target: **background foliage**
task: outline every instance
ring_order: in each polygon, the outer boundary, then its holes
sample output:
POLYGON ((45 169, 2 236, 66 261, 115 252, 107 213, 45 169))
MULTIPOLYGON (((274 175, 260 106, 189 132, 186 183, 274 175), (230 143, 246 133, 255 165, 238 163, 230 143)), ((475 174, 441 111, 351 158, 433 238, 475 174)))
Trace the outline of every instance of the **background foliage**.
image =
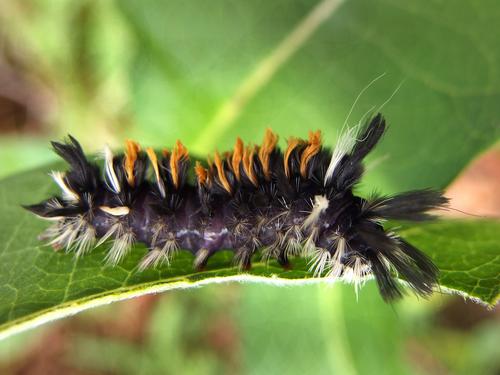
MULTIPOLYGON (((347 1, 335 10, 335 1, 211 1, 63 1, 31 0, 0 3, 2 50, 0 72, 3 115, 0 143, 1 175, 5 176, 53 160, 46 141, 71 132, 92 152, 107 142, 118 147, 128 136, 158 148, 171 145, 178 137, 197 155, 230 148, 238 135, 251 142, 259 142, 266 126, 271 126, 283 137, 305 135, 308 129, 322 129, 326 144, 333 144, 358 94, 375 78, 386 73, 364 92, 350 116, 350 125, 381 106, 391 125, 388 135, 370 159, 371 168, 360 190, 390 192, 428 186, 445 188, 472 159, 499 139, 500 51, 498 47, 500 8, 495 2, 445 2, 347 1), (313 29, 297 41, 293 32, 305 24, 313 29), (320 14, 308 24, 310 14, 320 14), (275 54, 283 48, 286 58, 275 54)), ((205 372, 249 373, 276 372, 355 373, 494 373, 499 367, 497 312, 486 315, 440 294, 428 302, 409 298, 394 306, 384 306, 371 282, 361 292, 358 303, 351 287, 318 285, 284 288, 261 285, 220 285, 167 293, 138 324, 144 329, 140 343, 84 327, 127 318, 116 305, 94 311, 68 322, 5 342, 3 350, 7 358, 30 356, 15 349, 16 339, 24 345, 38 335, 43 343, 57 329, 66 329, 58 338, 72 348, 64 352, 65 362, 84 371, 122 373, 205 372), (449 311, 454 309, 476 318, 466 324, 449 311)), ((74 275, 66 268, 78 266, 45 248, 39 251, 33 234, 44 225, 17 209, 18 204, 44 197, 51 188, 43 169, 3 181, 2 278, 17 281, 27 292, 19 305, 19 293, 5 282, 0 285, 4 307, 6 301, 18 307, 7 320, 53 304, 53 300, 81 297, 82 290, 100 292, 104 285, 119 285, 127 269, 105 270, 98 281, 87 278, 99 265, 99 252, 83 262, 74 275), (45 269, 50 263, 50 273, 36 273, 32 269, 45 269)), ((491 302, 498 293, 499 246, 495 235, 497 224, 479 225, 473 237, 459 227, 448 228, 442 244, 451 250, 461 245, 487 268, 491 302)), ((444 276, 453 279, 470 271, 455 263, 444 276)), ((189 269, 189 259, 180 259, 177 267, 189 269)), ((415 236, 415 242, 436 243, 424 236, 415 236)), ((479 293, 485 284, 464 286, 479 293)), ((21 364, 4 365, 13 372, 21 364)))

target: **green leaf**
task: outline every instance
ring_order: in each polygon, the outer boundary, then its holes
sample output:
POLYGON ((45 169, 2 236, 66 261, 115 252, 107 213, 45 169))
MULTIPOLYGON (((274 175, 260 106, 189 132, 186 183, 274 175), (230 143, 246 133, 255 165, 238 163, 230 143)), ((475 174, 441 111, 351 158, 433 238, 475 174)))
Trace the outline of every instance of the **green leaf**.
MULTIPOLYGON (((0 337, 53 319, 71 314, 87 308, 139 295, 209 283, 236 280, 258 281, 272 283, 280 283, 286 280, 302 283, 312 280, 305 261, 296 259, 292 270, 284 270, 273 262, 268 265, 256 260, 249 274, 241 275, 231 264, 231 252, 221 252, 210 261, 206 271, 194 272, 192 268, 192 256, 187 252, 181 252, 169 267, 137 273, 136 266, 146 250, 143 246, 136 246, 122 264, 113 268, 103 264, 105 249, 101 248, 95 250, 89 255, 77 260, 70 254, 56 252, 37 241, 37 235, 48 225, 22 209, 19 205, 39 201, 55 191, 54 183, 40 170, 22 174, 3 180, 0 184, 0 206, 2 210, 0 240, 2 246, 0 254, 0 337)), ((420 247, 429 254, 443 271, 440 281, 443 288, 458 292, 489 304, 495 303, 499 293, 500 253, 500 240, 496 234, 500 227, 500 222, 488 221, 445 221, 401 230, 401 234, 420 247)))
POLYGON ((500 291, 500 238, 498 234, 500 229, 500 220, 473 220, 467 221, 447 220, 434 223, 424 224, 403 230, 403 235, 418 248, 425 249, 426 253, 432 258, 440 270, 439 282, 444 292, 447 289, 484 302, 490 305, 495 305, 499 299, 500 291))

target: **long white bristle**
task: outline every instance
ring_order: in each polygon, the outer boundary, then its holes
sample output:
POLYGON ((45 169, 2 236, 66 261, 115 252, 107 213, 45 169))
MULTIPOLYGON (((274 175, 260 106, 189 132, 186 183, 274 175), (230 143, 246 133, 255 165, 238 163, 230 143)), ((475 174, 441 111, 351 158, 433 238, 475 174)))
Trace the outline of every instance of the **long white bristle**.
POLYGON ((344 155, 349 154, 352 150, 356 142, 359 126, 355 126, 346 130, 339 138, 336 145, 334 150, 333 150, 331 159, 325 175, 324 182, 326 186, 331 179, 335 170, 338 166, 344 155))
POLYGON ((314 202, 313 207, 311 211, 304 221, 302 226, 304 229, 308 229, 315 225, 319 219, 322 213, 328 208, 329 204, 328 198, 324 195, 316 195, 314 198, 314 202))
POLYGON ((329 251, 325 249, 321 248, 316 248, 316 249, 309 263, 311 264, 310 269, 309 267, 309 272, 313 272, 314 277, 318 277, 322 275, 330 266, 331 260, 331 255, 329 251))
POLYGON ((347 246, 346 241, 344 237, 339 237, 337 240, 337 246, 336 250, 331 259, 331 264, 330 271, 328 274, 329 277, 337 278, 341 276, 344 267, 342 263, 342 258, 345 253, 346 247, 347 246))
POLYGON ((118 231, 118 233, 114 240, 111 248, 107 254, 105 260, 108 264, 115 265, 121 262, 130 250, 134 241, 134 235, 132 231, 128 230, 124 230, 123 227, 118 231))
POLYGON ((75 203, 79 201, 79 197, 77 193, 72 190, 66 183, 64 177, 65 179, 65 173, 57 171, 53 171, 49 174, 60 188, 61 188, 64 200, 71 203, 75 203))
POLYGON ((105 181, 107 185, 114 193, 119 194, 121 190, 116 174, 114 170, 113 161, 113 154, 109 146, 106 145, 103 152, 105 161, 105 181))
POLYGON ((158 248, 154 248, 147 253, 143 258, 140 263, 138 268, 141 272, 148 268, 153 267, 155 268, 165 263, 169 264, 169 258, 166 252, 158 248))

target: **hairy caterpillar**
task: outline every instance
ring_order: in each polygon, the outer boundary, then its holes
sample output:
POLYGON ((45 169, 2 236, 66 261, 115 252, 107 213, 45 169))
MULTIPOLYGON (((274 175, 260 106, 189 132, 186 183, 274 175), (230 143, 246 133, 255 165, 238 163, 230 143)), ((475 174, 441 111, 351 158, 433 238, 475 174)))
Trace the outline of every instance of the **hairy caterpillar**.
POLYGON ((164 150, 160 157, 150 147, 143 151, 137 143, 127 140, 125 154, 115 156, 108 147, 104 152, 104 177, 97 165, 87 160, 78 142, 70 136, 67 144, 52 142, 55 152, 68 162, 70 169, 67 173, 52 172, 51 176, 61 189, 63 195, 26 208, 41 217, 56 222, 42 236, 55 248, 64 248, 80 256, 108 240, 111 245, 105 260, 114 265, 124 259, 135 241, 145 243, 150 249, 139 266, 139 270, 169 262, 173 254, 181 248, 194 253, 194 267, 201 270, 213 254, 221 249, 233 249, 237 263, 242 270, 250 267, 251 257, 259 248, 266 259, 274 258, 285 267, 289 266, 289 257, 309 257, 313 275, 341 278, 357 283, 372 274, 385 301, 400 297, 404 291, 395 279, 396 274, 403 278, 415 293, 426 296, 431 293, 439 271, 427 256, 393 232, 385 231, 381 223, 387 219, 417 221, 433 219, 427 211, 445 206, 448 201, 440 192, 428 189, 408 192, 393 196, 376 196, 366 199, 353 195, 353 188, 365 172, 361 161, 376 145, 385 131, 385 119, 379 114, 371 118, 360 130, 358 126, 343 133, 333 151, 322 147, 320 132, 310 132, 308 141, 291 137, 283 153, 277 147, 278 137, 268 128, 261 147, 246 145, 238 138, 233 150, 222 155, 216 152, 206 168, 198 162, 194 168, 197 182, 192 185, 188 180, 190 165, 187 149, 178 140, 172 151, 164 150), (151 170, 151 180, 146 177, 149 165, 151 170))

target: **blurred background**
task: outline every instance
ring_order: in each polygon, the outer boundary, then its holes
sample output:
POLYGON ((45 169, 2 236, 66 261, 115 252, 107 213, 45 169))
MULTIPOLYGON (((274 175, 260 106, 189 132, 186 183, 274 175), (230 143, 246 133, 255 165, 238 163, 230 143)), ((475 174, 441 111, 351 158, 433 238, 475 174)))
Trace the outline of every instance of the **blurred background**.
MULTIPOLYGON (((447 107, 459 107, 457 118, 469 116, 499 125, 497 113, 474 111, 498 100, 496 70, 493 81, 473 64, 482 57, 497 68, 498 50, 469 58, 470 45, 460 49, 460 34, 473 45, 476 25, 485 42, 476 49, 487 49, 496 10, 480 11, 481 5, 452 4, 451 11, 440 1, 429 2, 430 11, 410 2, 405 10, 396 3, 348 1, 337 9, 338 1, 213 1, 165 1, 8 0, 0 2, 0 172, 1 178, 55 161, 47 142, 70 133, 80 140, 88 152, 95 152, 106 143, 118 148, 129 136, 159 149, 181 138, 193 154, 203 156, 215 149, 229 149, 236 135, 257 143, 266 127, 272 125, 282 137, 305 136, 307 129, 321 127, 326 141, 332 143, 358 94, 375 78, 386 72, 359 101, 352 114, 355 122, 367 112, 384 104, 384 111, 402 124, 391 128, 398 140, 406 133, 407 142, 432 142, 439 129, 431 125, 420 127, 418 113, 426 112, 436 123, 447 116, 447 107), (435 78, 424 69, 440 65, 435 78), (442 15, 431 18, 437 8, 442 15)), ((313 285, 281 288, 255 284, 226 284, 152 295, 91 310, 10 338, 0 342, 0 374, 371 374, 500 374, 500 309, 488 309, 457 296, 437 294, 425 302, 410 296, 393 305, 383 304, 373 283, 366 284, 357 300, 352 286, 313 285)), ((441 156, 441 160, 461 161, 432 165, 440 176, 433 179, 421 169, 409 174, 410 160, 399 173, 386 158, 408 154, 408 149, 389 143, 372 162, 376 171, 368 175, 368 187, 377 186, 383 191, 399 190, 406 185, 446 186, 454 208, 481 216, 500 217, 500 151, 477 136, 471 131, 456 138, 455 155, 441 156), (400 184, 395 178, 408 173, 400 184)))

